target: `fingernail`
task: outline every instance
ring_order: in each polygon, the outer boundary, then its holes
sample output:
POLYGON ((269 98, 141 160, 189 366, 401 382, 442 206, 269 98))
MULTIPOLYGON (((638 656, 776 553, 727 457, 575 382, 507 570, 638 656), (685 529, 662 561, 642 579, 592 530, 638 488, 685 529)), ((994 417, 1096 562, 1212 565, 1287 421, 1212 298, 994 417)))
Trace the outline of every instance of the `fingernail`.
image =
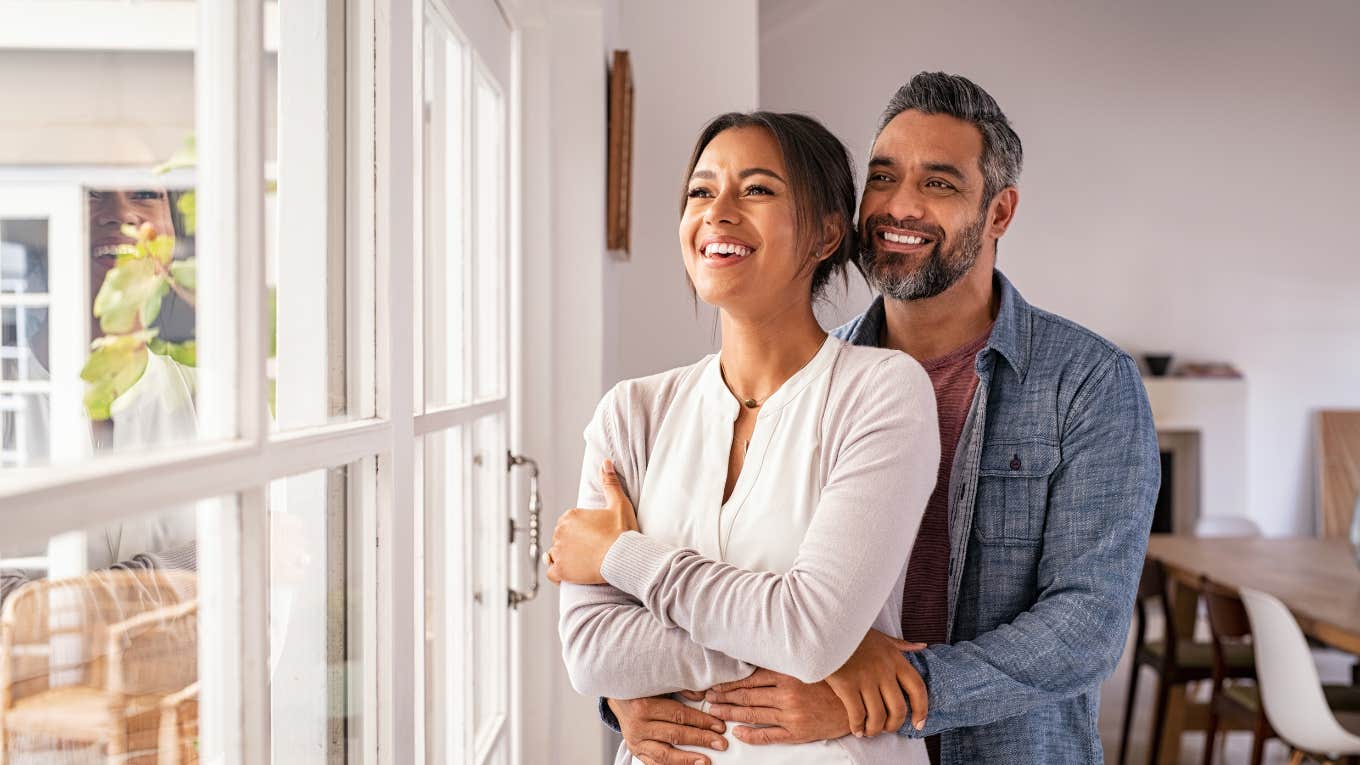
POLYGON ((693 764, 694 765, 705 765, 705 761, 701 759, 696 759, 693 764))
POLYGON ((924 726, 924 718, 918 721, 914 720, 913 723, 913 727, 918 731, 922 730, 924 726))
POLYGON ((724 726, 720 724, 715 724, 711 726, 712 730, 719 733, 723 733, 725 730, 724 726))
POLYGON ((608 473, 613 473, 615 468, 612 460, 606 459, 604 462, 604 468, 608 473))
POLYGON ((725 749, 725 741, 722 739, 715 739, 711 741, 710 746, 715 749, 720 750, 725 749))

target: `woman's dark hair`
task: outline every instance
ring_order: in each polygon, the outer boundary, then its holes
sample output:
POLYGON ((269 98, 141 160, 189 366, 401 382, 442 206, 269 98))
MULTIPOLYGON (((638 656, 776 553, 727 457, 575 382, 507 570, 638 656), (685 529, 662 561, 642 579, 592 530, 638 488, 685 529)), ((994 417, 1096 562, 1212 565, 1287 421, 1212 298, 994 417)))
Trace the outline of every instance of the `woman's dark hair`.
POLYGON ((847 263, 856 263, 855 188, 850 154, 841 141, 814 118, 802 114, 755 111, 746 113, 732 112, 719 115, 707 124, 698 137, 684 175, 680 206, 682 215, 687 203, 689 180, 704 150, 715 137, 729 128, 762 127, 775 137, 783 158, 796 211, 796 237, 809 263, 813 262, 813 253, 828 215, 841 218, 844 233, 836 251, 816 265, 811 284, 813 299, 820 297, 832 275, 837 275, 845 282, 847 263))

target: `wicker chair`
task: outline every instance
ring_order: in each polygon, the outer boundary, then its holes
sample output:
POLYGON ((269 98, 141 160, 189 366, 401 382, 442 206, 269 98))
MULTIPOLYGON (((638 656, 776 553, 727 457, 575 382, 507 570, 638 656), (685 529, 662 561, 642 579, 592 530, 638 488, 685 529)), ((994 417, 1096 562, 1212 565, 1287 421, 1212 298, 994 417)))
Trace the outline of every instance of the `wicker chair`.
POLYGON ((18 754, 62 753, 81 748, 96 751, 108 763, 156 763, 163 701, 195 683, 197 672, 197 630, 196 575, 183 571, 114 571, 94 572, 74 579, 37 581, 25 585, 8 599, 0 616, 0 765, 9 765, 18 754))

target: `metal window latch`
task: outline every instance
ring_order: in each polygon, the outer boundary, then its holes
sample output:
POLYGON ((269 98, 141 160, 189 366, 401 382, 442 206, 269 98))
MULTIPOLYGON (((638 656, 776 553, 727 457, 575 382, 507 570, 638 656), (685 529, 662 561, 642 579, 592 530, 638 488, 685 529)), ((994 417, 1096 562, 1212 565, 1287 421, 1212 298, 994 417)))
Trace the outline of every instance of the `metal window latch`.
POLYGON ((507 472, 517 467, 526 467, 529 471, 528 520, 527 526, 520 525, 512 516, 509 520, 509 543, 513 546, 519 533, 527 531, 528 541, 528 557, 531 562, 533 573, 529 589, 525 591, 520 591, 513 588, 509 589, 509 606, 514 610, 520 604, 534 599, 539 592, 540 537, 542 502, 539 487, 540 470, 537 462, 528 457, 507 452, 507 472))

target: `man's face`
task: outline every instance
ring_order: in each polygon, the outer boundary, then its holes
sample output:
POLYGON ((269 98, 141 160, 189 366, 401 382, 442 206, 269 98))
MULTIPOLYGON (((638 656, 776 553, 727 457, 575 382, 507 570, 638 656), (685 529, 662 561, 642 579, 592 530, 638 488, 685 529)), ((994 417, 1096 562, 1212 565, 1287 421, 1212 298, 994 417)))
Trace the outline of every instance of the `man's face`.
POLYGON ((163 189, 143 189, 139 190, 92 190, 88 192, 91 258, 91 290, 97 291, 105 275, 116 263, 117 255, 132 251, 136 240, 123 234, 121 229, 124 224, 139 226, 143 223, 151 223, 158 235, 174 235, 168 192, 163 189))
POLYGON ((984 180, 981 171, 982 135, 973 125, 952 116, 908 110, 895 117, 878 136, 872 150, 860 213, 860 262, 871 283, 889 298, 900 300, 924 300, 942 293, 972 269, 982 249, 988 201, 983 199, 984 180))

